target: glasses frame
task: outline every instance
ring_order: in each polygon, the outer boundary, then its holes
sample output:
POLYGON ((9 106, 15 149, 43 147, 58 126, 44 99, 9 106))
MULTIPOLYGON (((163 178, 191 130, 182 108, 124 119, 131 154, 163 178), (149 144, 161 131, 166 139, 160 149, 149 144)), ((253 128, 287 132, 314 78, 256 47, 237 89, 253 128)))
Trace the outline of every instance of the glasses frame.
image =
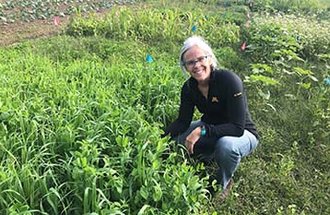
POLYGON ((207 55, 203 55, 205 56, 201 56, 193 60, 191 60, 183 62, 183 65, 187 68, 192 68, 198 63, 203 63, 211 56, 207 55))

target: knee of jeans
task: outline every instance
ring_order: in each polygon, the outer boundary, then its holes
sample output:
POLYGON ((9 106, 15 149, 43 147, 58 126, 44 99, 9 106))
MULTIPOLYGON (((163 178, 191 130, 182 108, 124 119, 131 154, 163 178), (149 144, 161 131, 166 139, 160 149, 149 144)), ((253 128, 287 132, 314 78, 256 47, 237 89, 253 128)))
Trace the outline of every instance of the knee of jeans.
POLYGON ((236 150, 235 145, 233 141, 232 142, 230 137, 222 137, 217 141, 216 146, 215 153, 220 157, 226 157, 231 155, 232 154, 236 154, 237 152, 237 148, 236 150))

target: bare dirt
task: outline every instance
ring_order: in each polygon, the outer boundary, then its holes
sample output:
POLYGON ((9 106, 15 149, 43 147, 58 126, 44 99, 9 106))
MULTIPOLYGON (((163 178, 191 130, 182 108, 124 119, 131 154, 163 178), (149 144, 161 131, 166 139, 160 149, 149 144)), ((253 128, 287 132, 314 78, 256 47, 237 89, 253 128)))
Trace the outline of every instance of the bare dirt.
POLYGON ((33 39, 42 37, 46 37, 62 33, 69 21, 69 17, 64 18, 60 18, 60 25, 55 25, 53 20, 38 20, 31 22, 20 22, 0 25, 0 47, 6 46, 20 42, 30 39, 33 39))
MULTIPOLYGON (((54 17, 50 18, 46 20, 36 20, 28 22, 20 21, 16 21, 12 23, 0 23, 0 47, 7 46, 27 40, 32 39, 53 36, 62 33, 65 29, 70 20, 74 15, 67 15, 63 17, 59 17, 59 24, 57 25, 54 20, 54 17)), ((107 13, 110 9, 99 9, 97 12, 97 15, 101 16, 107 13)), ((16 13, 15 8, 13 9, 6 12, 8 13, 16 13)), ((63 11, 67 5, 65 5, 59 10, 63 11)), ((86 14, 91 13, 95 13, 96 11, 90 11, 85 13, 86 14)), ((0 4, 4 2, 4 0, 0 0, 0 4)))
MULTIPOLYGON (((61 23, 57 27, 54 23, 53 19, 43 20, 36 20, 32 22, 17 21, 13 23, 0 23, 0 47, 7 46, 16 43, 21 42, 25 40, 48 36, 55 35, 63 31, 64 28, 68 22, 69 16, 65 17, 60 19, 61 23)), ((16 13, 15 9, 10 10, 6 13, 16 13)), ((4 3, 6 0, 0 0, 0 3, 4 3)))

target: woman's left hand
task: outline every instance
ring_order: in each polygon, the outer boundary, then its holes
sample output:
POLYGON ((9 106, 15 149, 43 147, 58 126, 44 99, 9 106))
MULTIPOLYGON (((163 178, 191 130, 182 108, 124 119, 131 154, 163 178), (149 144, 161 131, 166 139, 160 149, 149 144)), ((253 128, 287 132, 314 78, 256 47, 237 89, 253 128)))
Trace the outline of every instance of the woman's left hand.
POLYGON ((186 137, 185 144, 187 149, 190 154, 193 154, 194 153, 193 150, 195 143, 199 140, 201 133, 201 129, 202 128, 198 127, 196 128, 186 137))

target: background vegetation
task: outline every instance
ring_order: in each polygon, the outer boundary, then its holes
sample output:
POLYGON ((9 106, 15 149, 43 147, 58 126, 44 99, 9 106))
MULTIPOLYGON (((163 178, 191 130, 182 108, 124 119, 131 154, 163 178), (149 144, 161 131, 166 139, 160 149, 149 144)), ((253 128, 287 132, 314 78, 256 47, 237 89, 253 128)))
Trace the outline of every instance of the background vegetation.
POLYGON ((257 0, 250 8, 246 1, 224 1, 190 0, 179 2, 165 1, 144 1, 131 6, 116 6, 105 16, 77 14, 60 36, 27 42, 0 49, 0 214, 329 214, 330 182, 329 166, 330 150, 330 52, 329 3, 316 1, 285 1, 257 0), (262 137, 260 144, 254 154, 244 159, 234 178, 235 182, 234 190, 227 200, 221 204, 207 192, 209 174, 203 165, 197 164, 186 155, 185 151, 167 138, 161 139, 162 128, 177 117, 180 87, 186 78, 179 69, 177 58, 183 39, 194 34, 204 36, 214 49, 222 67, 236 71, 244 81, 249 100, 249 107, 262 137))
POLYGON ((93 11, 96 12, 100 12, 103 10, 108 9, 116 5, 123 5, 132 4, 136 1, 132 0, 0 0, 0 24, 8 24, 16 22, 32 22, 36 20, 46 20, 55 16, 62 17, 77 13, 84 13, 93 11))

